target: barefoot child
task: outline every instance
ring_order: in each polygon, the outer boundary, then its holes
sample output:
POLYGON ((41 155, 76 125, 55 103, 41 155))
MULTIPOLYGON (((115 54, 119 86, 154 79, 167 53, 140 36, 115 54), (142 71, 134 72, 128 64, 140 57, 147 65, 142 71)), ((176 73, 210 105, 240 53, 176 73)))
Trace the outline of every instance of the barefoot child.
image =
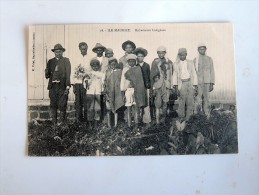
POLYGON ((104 88, 104 84, 105 74, 101 72, 100 71, 100 67, 101 68, 99 60, 98 60, 94 58, 90 62, 91 67, 92 69, 86 77, 85 79, 86 89, 86 99, 85 99, 87 107, 87 119, 89 122, 89 126, 92 130, 92 128, 97 126, 97 121, 101 120, 100 119, 101 111, 101 100, 100 98, 104 88))
POLYGON ((107 113, 108 127, 111 128, 111 111, 114 115, 114 124, 115 128, 117 126, 118 116, 117 110, 123 106, 124 104, 122 95, 120 89, 120 84, 122 71, 119 67, 119 66, 118 62, 116 58, 110 57, 109 60, 109 68, 106 73, 106 77, 105 81, 106 87, 105 85, 106 103, 107 113))
POLYGON ((144 58, 147 56, 148 52, 147 50, 141 47, 137 47, 139 48, 135 49, 134 54, 136 54, 137 58, 137 66, 139 66, 141 68, 144 82, 145 89, 147 94, 146 105, 146 107, 143 107, 140 111, 141 119, 146 126, 144 127, 149 128, 150 126, 151 121, 150 108, 149 102, 150 82, 150 65, 144 61, 144 58))
POLYGON ((140 66, 135 66, 137 65, 136 60, 137 60, 137 56, 133 54, 129 54, 128 56, 127 54, 127 62, 130 67, 126 73, 125 74, 125 78, 130 82, 125 92, 126 102, 125 107, 126 105, 127 109, 128 125, 131 126, 131 116, 132 106, 134 109, 134 119, 135 123, 134 130, 135 131, 138 129, 139 117, 140 108, 146 106, 146 92, 143 79, 142 72, 140 66))

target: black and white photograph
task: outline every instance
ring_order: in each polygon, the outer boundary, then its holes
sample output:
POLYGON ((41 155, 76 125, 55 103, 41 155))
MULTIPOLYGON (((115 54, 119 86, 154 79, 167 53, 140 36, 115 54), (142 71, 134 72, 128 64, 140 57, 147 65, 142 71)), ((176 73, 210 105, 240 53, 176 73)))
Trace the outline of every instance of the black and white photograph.
POLYGON ((27 155, 32 156, 121 156, 223 154, 238 153, 237 107, 236 96, 233 27, 231 23, 158 23, 156 24, 75 24, 29 25, 28 38, 28 60, 27 73, 28 77, 27 100, 28 131, 27 142, 27 155))

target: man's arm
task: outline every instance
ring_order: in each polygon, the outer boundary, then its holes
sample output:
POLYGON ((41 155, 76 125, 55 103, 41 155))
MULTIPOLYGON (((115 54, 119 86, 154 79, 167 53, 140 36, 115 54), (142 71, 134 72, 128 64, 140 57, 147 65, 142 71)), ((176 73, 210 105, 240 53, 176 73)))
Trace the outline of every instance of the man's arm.
POLYGON ((215 75, 213 61, 211 57, 210 59, 210 65, 211 63, 210 69, 211 83, 214 84, 215 84, 215 75))
POLYGON ((195 65, 192 60, 191 62, 190 60, 191 64, 191 68, 192 74, 191 72, 193 79, 193 85, 196 86, 198 85, 197 72, 196 74, 195 65))
POLYGON ((210 77, 211 81, 210 85, 209 92, 213 91, 215 82, 215 75, 213 61, 211 57, 210 60, 210 65, 211 63, 210 70, 210 77))
POLYGON ((178 67, 177 63, 174 63, 173 66, 173 70, 172 81, 171 86, 172 84, 172 88, 176 88, 173 86, 178 86, 178 70, 177 65, 178 67))
POLYGON ((150 73, 150 78, 151 90, 153 87, 154 81, 154 77, 159 74, 159 70, 157 65, 157 61, 155 59, 152 63, 150 73))
POLYGON ((71 84, 70 82, 71 70, 71 65, 69 60, 67 57, 66 62, 66 83, 67 89, 69 89, 71 84))
POLYGON ((47 66, 45 70, 45 78, 48 79, 50 78, 51 72, 50 67, 51 61, 50 59, 47 63, 47 66))
POLYGON ((149 90, 151 86, 150 79, 150 66, 151 65, 147 64, 147 76, 146 74, 147 79, 146 77, 147 83, 147 87, 149 90))

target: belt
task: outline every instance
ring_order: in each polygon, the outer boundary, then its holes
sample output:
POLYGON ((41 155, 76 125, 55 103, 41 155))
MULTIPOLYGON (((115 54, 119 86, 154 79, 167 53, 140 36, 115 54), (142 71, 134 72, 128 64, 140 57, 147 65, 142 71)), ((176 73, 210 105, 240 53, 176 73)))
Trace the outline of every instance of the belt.
POLYGON ((186 82, 190 81, 190 78, 186 79, 182 79, 181 78, 182 82, 186 82))
POLYGON ((54 81, 51 82, 53 83, 60 83, 60 81, 56 80, 54 81))

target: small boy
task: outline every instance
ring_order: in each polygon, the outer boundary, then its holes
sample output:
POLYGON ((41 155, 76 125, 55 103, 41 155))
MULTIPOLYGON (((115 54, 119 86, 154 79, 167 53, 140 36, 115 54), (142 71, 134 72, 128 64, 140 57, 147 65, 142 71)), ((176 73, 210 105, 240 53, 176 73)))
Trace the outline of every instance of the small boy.
POLYGON ((136 131, 138 128, 140 109, 145 106, 146 106, 146 92, 143 78, 142 73, 140 66, 136 66, 137 62, 137 56, 133 54, 128 54, 127 57, 127 62, 130 67, 125 74, 125 78, 129 81, 129 84, 126 89, 125 93, 126 101, 125 106, 127 107, 127 111, 128 125, 130 128, 131 124, 131 109, 133 105, 134 111, 134 117, 135 125, 133 130, 136 131))
POLYGON ((110 113, 112 112, 114 115, 114 124, 115 128, 117 126, 118 116, 117 110, 123 106, 124 104, 122 95, 120 90, 120 86, 122 70, 119 67, 119 66, 118 62, 116 58, 110 57, 109 60, 109 68, 106 73, 106 77, 105 82, 106 83, 105 87, 106 101, 107 117, 108 123, 108 127, 111 128, 111 117, 110 113))
POLYGON ((89 125, 90 129, 97 126, 97 121, 99 121, 101 116, 101 95, 104 89, 104 84, 105 74, 101 72, 100 71, 101 66, 100 65, 100 61, 95 58, 90 61, 90 64, 92 69, 86 77, 85 79, 86 91, 86 97, 85 102, 87 106, 87 120, 89 121, 89 125))
POLYGON ((141 118, 144 124, 146 124, 146 128, 149 128, 150 126, 151 120, 150 107, 149 103, 150 85, 150 65, 144 61, 144 58, 147 56, 148 52, 147 50, 141 47, 139 47, 135 49, 134 53, 137 57, 137 66, 141 67, 143 77, 145 88, 147 94, 146 107, 140 110, 141 114, 141 118))

